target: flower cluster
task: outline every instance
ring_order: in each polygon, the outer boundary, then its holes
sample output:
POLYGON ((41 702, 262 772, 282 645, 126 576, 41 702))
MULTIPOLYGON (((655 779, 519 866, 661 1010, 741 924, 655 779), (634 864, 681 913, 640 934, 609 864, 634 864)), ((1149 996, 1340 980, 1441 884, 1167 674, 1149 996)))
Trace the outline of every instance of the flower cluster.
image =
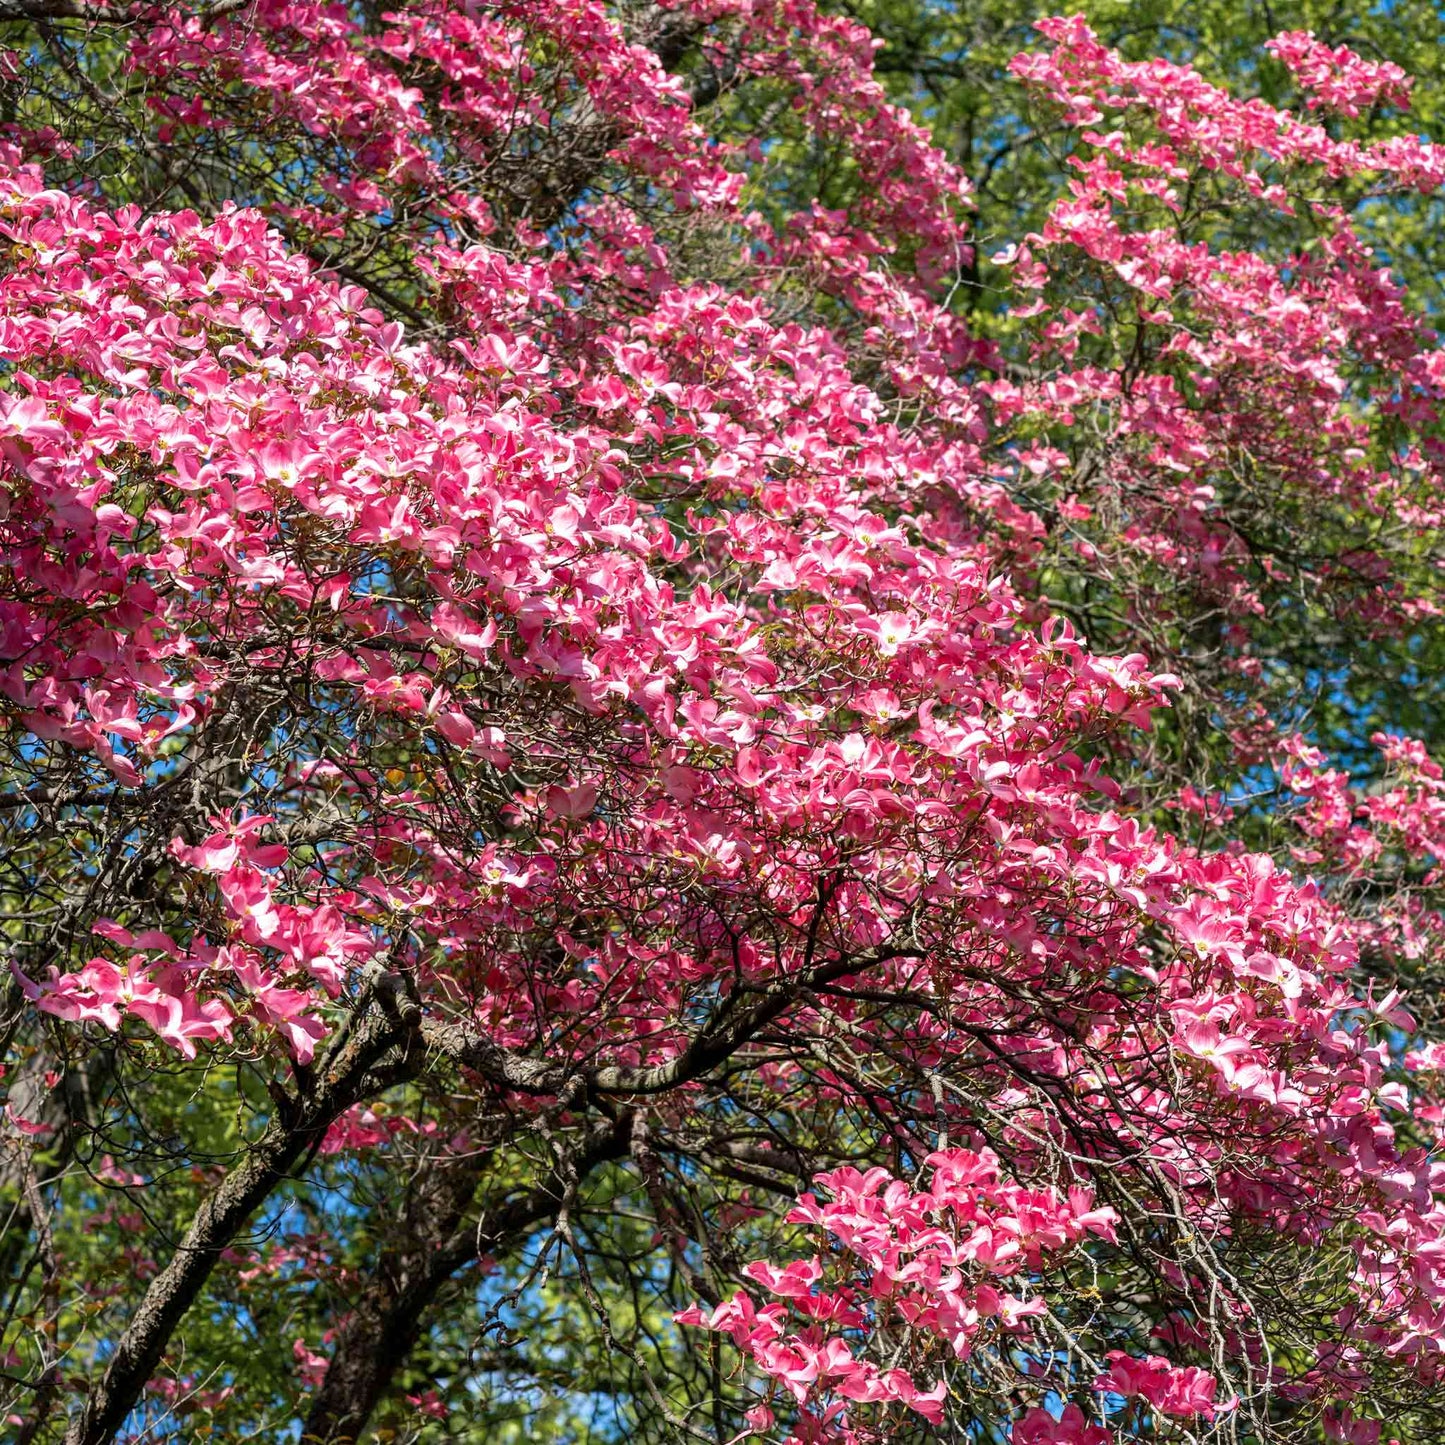
MULTIPOLYGON (((858 1442, 885 1439, 888 1408, 903 1406, 936 1423, 942 1420, 947 1388, 943 1379, 924 1389, 912 1374, 941 1341, 960 1362, 987 1353, 996 1372, 1019 1354, 1038 1355, 1044 1345, 1034 1329, 1050 1309, 1037 1284, 1061 1256, 1093 1239, 1116 1243, 1116 1211, 1096 1205, 1088 1188, 1024 1188, 1004 1178, 992 1152, 952 1149, 929 1155, 930 1187, 917 1193, 882 1169, 841 1168, 817 1177, 831 1197, 824 1204, 812 1193, 803 1195, 788 1221, 818 1226, 835 1241, 833 1256, 797 1260, 783 1268, 757 1261, 743 1271, 776 1301, 758 1308, 744 1291, 709 1312, 697 1306, 678 1315, 679 1322, 725 1333, 764 1379, 789 1392, 800 1408, 790 1441, 835 1440, 858 1442), (883 1369, 849 1344, 849 1335, 866 1346, 883 1337, 912 1368, 883 1369), (854 1282, 820 1287, 826 1273, 856 1274, 854 1282), (790 1316, 800 1316, 807 1324, 787 1334, 790 1316), (858 1407, 873 1406, 866 1424, 857 1420, 858 1407)), ((1091 1388, 1102 1395, 1142 1399, 1164 1416, 1213 1418, 1218 1408, 1215 1378, 1198 1367, 1176 1367, 1160 1356, 1137 1358, 1115 1350, 1091 1388)), ((1012 1427, 1014 1445, 1110 1445, 1115 1437, 1106 1426, 1089 1424, 1076 1404, 1058 1418, 1039 1408, 1026 1411, 1012 1427)), ((763 1430, 775 1421, 766 1401, 749 1418, 763 1430)))

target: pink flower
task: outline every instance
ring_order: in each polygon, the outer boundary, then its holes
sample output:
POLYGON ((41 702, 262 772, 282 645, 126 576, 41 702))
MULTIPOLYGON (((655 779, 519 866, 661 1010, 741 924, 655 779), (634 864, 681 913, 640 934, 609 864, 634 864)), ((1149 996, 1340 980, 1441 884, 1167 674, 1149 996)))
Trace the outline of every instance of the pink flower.
POLYGON ((309 1348, 303 1339, 298 1338, 293 1341, 292 1353, 298 1368, 298 1374, 307 1389, 317 1389, 322 1385, 329 1367, 328 1359, 309 1348))
POLYGON ((1105 1426, 1089 1424, 1077 1405, 1069 1404, 1057 1420, 1044 1409, 1034 1407, 1013 1424, 1010 1435, 1011 1445, 1114 1445, 1115 1437, 1105 1426))

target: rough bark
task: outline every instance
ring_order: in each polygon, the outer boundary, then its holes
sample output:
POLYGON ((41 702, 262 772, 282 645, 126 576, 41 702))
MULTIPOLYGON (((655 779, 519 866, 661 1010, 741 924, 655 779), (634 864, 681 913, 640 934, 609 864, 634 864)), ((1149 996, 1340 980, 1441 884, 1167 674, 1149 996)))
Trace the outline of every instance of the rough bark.
POLYGON ((631 1116, 625 1115, 617 1123, 598 1126, 571 1159, 566 1170, 556 1169, 539 1189, 485 1204, 476 1218, 470 1218, 472 1196, 487 1171, 487 1156, 443 1170, 415 1191, 404 1214, 404 1226, 415 1233, 381 1258, 364 1295, 340 1332, 327 1373, 308 1415, 302 1437, 306 1445, 354 1445, 419 1339, 427 1311, 449 1278, 481 1254, 498 1252, 559 1210, 570 1186, 604 1162, 626 1155, 631 1116))
POLYGON ((105 1445, 117 1435, 158 1365, 175 1328, 203 1288, 223 1250, 232 1243, 256 1211, 298 1163, 310 1154, 335 1119, 367 1094, 372 1066, 413 1032, 396 1011, 373 1002, 332 1051, 293 1110, 274 1120, 255 1147, 232 1169, 215 1193, 202 1204, 173 1257, 152 1281, 99 1380, 91 1388, 82 1411, 73 1418, 64 1445, 105 1445))

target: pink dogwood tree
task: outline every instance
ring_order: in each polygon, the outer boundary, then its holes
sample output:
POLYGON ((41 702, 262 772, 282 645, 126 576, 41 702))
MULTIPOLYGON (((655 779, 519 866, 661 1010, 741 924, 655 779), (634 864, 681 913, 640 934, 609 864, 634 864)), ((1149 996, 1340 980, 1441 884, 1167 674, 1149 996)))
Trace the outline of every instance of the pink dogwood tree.
POLYGON ((1382 733, 1376 783, 1353 781, 1299 704, 1300 671, 1426 634, 1439 616, 1443 353, 1351 216, 1445 181, 1445 150, 1350 126, 1409 95, 1397 69, 1289 32, 1273 45, 1306 97, 1297 112, 1236 98, 1178 63, 1124 61, 1077 19, 1050 20, 1013 67, 1018 96, 1057 136, 1065 178, 1043 226, 990 255, 990 301, 964 315, 959 279, 976 267, 967 182, 872 77, 869 33, 802 0, 341 4, 259 0, 190 6, 14 0, 0 171, 0 909, 6 958, 2 1398, 21 1440, 504 1438, 508 1405, 557 1438, 581 1438, 582 1396, 609 1395, 613 1433, 643 1439, 1132 1441, 1437 1439, 1445 1416, 1445 1055, 1400 999, 1441 939, 1442 774, 1422 743, 1382 733))

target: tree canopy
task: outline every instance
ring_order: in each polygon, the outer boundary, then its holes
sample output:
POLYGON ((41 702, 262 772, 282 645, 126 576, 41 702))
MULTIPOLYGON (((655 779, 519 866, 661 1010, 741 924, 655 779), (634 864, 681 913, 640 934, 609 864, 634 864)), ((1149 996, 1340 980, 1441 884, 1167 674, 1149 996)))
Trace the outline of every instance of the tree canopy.
POLYGON ((1445 149, 1427 138, 1445 104, 1433 6, 1100 5, 1088 16, 890 0, 833 10, 806 0, 399 0, 391 7, 306 0, 0 0, 0 1088, 0 1412, 23 1445, 195 1440, 1070 1445, 1219 1441, 1429 1445, 1445 1434, 1445 723, 1439 710, 1445 465, 1438 203, 1445 149))

